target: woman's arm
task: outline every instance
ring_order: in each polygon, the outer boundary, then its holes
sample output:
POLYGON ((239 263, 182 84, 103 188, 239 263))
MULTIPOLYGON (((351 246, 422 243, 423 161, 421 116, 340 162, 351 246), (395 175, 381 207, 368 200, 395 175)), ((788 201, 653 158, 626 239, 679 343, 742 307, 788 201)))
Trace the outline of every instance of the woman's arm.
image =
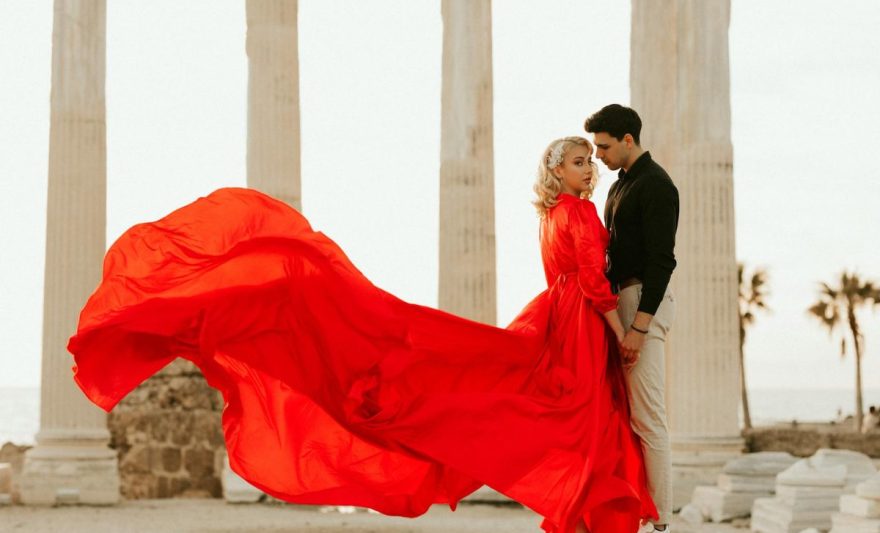
POLYGON ((603 315, 614 333, 619 344, 621 343, 625 335, 625 331, 618 313, 616 309, 605 312, 603 315))

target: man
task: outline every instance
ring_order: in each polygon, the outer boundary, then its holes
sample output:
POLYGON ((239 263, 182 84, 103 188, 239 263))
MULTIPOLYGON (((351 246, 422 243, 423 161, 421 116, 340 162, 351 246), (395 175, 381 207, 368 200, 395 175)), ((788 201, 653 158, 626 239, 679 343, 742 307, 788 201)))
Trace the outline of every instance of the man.
POLYGON ((872 432, 876 430, 880 421, 880 413, 875 406, 870 406, 868 414, 863 417, 863 421, 861 431, 864 434, 872 432))
POLYGON ((671 458, 665 406, 665 340, 674 316, 674 300, 668 286, 675 265, 674 247, 679 211, 678 191, 669 176, 640 145, 641 120, 635 110, 612 103, 586 119, 585 130, 593 134, 597 157, 611 170, 619 170, 619 178, 611 187, 605 207, 605 223, 610 234, 608 276, 614 290, 619 293, 618 311, 627 331, 621 345, 621 354, 629 370, 627 374, 633 428, 642 440, 649 487, 660 517, 653 525, 653 531, 668 531, 672 515, 671 458))

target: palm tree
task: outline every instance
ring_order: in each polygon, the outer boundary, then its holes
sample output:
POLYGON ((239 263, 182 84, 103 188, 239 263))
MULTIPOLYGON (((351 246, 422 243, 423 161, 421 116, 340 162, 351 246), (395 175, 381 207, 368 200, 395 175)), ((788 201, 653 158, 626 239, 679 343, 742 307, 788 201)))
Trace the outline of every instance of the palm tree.
POLYGON ((826 283, 820 283, 819 300, 809 308, 809 314, 818 319, 828 330, 830 336, 840 330, 841 346, 841 357, 845 358, 848 345, 846 332, 843 328, 847 327, 855 355, 856 377, 856 409, 855 416, 856 432, 862 427, 863 413, 861 363, 864 338, 856 316, 857 311, 863 307, 880 304, 880 287, 870 281, 862 281, 857 274, 844 271, 841 275, 839 286, 833 287, 826 283))
POLYGON ((744 272, 745 268, 744 263, 738 263, 738 279, 739 291, 738 295, 739 311, 740 355, 741 390, 744 424, 744 429, 751 429, 752 427, 746 383, 744 359, 744 347, 746 335, 746 329, 754 323, 756 314, 760 310, 768 313, 769 309, 765 301, 767 294, 767 273, 762 267, 754 270, 748 280, 745 280, 744 272))

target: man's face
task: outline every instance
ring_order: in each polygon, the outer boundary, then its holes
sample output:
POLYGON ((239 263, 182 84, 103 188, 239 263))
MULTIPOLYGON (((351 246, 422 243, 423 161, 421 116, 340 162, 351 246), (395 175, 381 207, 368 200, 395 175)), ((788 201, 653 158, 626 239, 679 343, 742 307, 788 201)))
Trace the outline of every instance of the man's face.
POLYGON ((596 148, 596 157, 601 160, 610 170, 615 171, 623 167, 628 155, 628 149, 625 136, 623 140, 618 140, 606 132, 598 132, 593 134, 596 148))

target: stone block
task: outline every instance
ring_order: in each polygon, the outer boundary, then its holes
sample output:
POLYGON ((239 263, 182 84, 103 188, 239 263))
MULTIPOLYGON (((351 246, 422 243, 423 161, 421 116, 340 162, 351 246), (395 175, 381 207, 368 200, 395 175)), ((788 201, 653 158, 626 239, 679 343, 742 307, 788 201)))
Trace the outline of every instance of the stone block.
POLYGON ((157 480, 157 498, 169 498, 181 495, 186 491, 190 489, 192 485, 191 479, 187 477, 159 476, 157 480))
POLYGON ((798 533, 804 529, 811 527, 828 530, 831 526, 830 511, 826 510, 820 511, 812 511, 796 512, 789 506, 775 498, 760 498, 755 501, 752 510, 751 531, 758 533, 798 533))
POLYGON ((225 442, 222 429, 221 412, 208 412, 202 411, 193 419, 192 431, 193 442, 200 442, 208 446, 221 451, 221 454, 225 454, 225 442))
POLYGON ((210 449, 198 447, 195 447, 184 450, 184 463, 186 470, 190 476, 196 478, 214 475, 214 465, 215 451, 210 449))
POLYGON ((727 475, 732 476, 768 478, 773 478, 779 473, 793 465, 798 459, 786 452, 759 452, 746 454, 730 461, 724 465, 722 472, 727 475))
POLYGON ((844 495, 840 497, 839 506, 840 512, 864 518, 880 518, 880 501, 873 499, 868 499, 862 498, 856 495, 844 495))
POLYGON ((869 519, 843 513, 834 513, 831 519, 832 523, 832 527, 829 533, 880 533, 880 519, 869 519))
POLYGON ((152 468, 152 448, 143 444, 138 444, 130 449, 127 453, 121 455, 119 467, 121 472, 134 474, 139 473, 149 473, 152 468))
POLYGON ((180 470, 182 463, 181 451, 179 448, 169 447, 165 447, 161 449, 161 462, 163 470, 168 473, 175 473, 180 470))
POLYGON ((859 483, 868 479, 876 474, 877 470, 869 456, 862 453, 849 450, 823 449, 818 451, 809 461, 818 468, 831 467, 842 465, 846 467, 846 486, 853 488, 859 483))
POLYGON ((168 433, 170 442, 175 445, 181 447, 191 444, 196 439, 194 431, 195 425, 195 417, 193 412, 184 412, 172 411, 167 414, 166 422, 169 424, 168 433))
POLYGON ((825 510, 832 511, 837 510, 839 503, 839 499, 843 492, 843 487, 827 487, 791 486, 779 485, 776 494, 778 500, 796 510, 825 510))
POLYGON ((699 509, 702 515, 716 523, 730 520, 740 517, 750 516, 752 505, 757 498, 773 496, 771 492, 729 492, 717 487, 701 486, 696 488, 693 494, 691 505, 699 509))
POLYGON ((212 476, 197 478, 193 479, 193 487, 184 494, 189 497, 204 497, 219 498, 223 497, 223 492, 222 483, 219 477, 212 475, 212 476))
POLYGON ((858 484, 856 488, 856 494, 863 498, 880 500, 880 474, 875 474, 875 475, 858 484))
POLYGON ((808 459, 802 459, 784 471, 777 475, 777 488, 784 485, 793 486, 803 486, 816 487, 820 486, 837 487, 843 487, 846 483, 847 471, 846 466, 841 464, 833 465, 829 464, 819 465, 813 463, 808 459))
POLYGON ((22 503, 30 505, 83 504, 92 505, 113 505, 119 501, 120 495, 119 474, 116 455, 111 450, 104 448, 48 446, 34 448, 28 452, 18 485, 22 503))
POLYGON ((757 492, 764 493, 774 493, 776 484, 776 474, 769 476, 748 476, 722 473, 718 476, 717 485, 720 489, 729 492, 744 492, 753 493, 757 492))
POLYGON ((695 489, 699 486, 710 486, 714 484, 723 466, 731 458, 721 459, 715 464, 708 463, 703 465, 697 464, 684 465, 675 461, 682 456, 674 456, 672 476, 673 486, 673 508, 677 510, 689 503, 695 489))
POLYGON ((263 492, 250 484, 242 478, 229 467, 228 461, 224 461, 224 468, 222 474, 222 485, 223 495, 226 501, 232 503, 252 503, 260 501, 264 496, 263 492))
POLYGON ((700 524, 704 522, 706 517, 696 505, 692 504, 687 504, 679 511, 679 517, 684 521, 690 524, 700 524))

